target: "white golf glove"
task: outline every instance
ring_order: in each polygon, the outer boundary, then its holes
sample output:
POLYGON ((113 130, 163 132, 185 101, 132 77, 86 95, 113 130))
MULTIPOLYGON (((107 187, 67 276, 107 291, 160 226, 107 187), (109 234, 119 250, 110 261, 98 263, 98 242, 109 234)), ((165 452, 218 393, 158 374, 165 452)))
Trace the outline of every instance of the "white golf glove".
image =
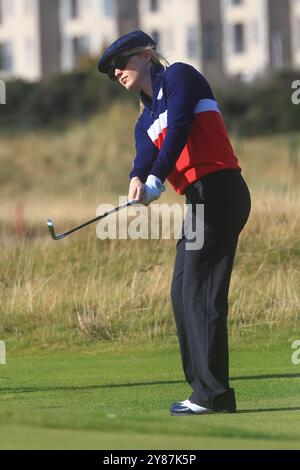
POLYGON ((146 205, 150 204, 153 201, 159 198, 161 194, 161 193, 165 191, 165 186, 164 186, 159 178, 153 175, 149 175, 143 187, 143 193, 142 202, 146 205))

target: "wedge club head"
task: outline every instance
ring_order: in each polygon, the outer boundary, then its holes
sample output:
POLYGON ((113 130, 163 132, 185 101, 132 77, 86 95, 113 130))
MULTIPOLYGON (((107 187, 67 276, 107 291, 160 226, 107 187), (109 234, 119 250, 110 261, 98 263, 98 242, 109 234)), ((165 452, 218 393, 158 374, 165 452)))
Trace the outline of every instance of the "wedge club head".
POLYGON ((52 220, 50 219, 48 219, 47 224, 50 236, 51 236, 53 240, 58 240, 63 238, 67 235, 64 234, 58 235, 55 234, 54 224, 52 220))

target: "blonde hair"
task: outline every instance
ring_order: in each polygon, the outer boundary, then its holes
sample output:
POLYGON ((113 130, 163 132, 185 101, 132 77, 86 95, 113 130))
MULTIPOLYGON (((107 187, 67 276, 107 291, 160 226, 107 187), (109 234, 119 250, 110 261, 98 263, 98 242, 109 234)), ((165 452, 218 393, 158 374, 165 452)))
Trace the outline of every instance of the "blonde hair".
MULTIPOLYGON (((151 53, 151 62, 156 65, 160 65, 161 66, 166 70, 169 65, 170 65, 166 58, 150 46, 145 46, 147 47, 142 46, 144 47, 138 47, 127 50, 125 55, 130 55, 134 53, 141 53, 145 51, 150 51, 151 53)), ((143 112, 145 107, 143 103, 140 98, 140 115, 143 112)))
MULTIPOLYGON (((160 65, 161 66, 166 70, 170 65, 166 58, 150 46, 143 48, 144 52, 146 49, 146 51, 150 50, 151 52, 151 62, 156 65, 160 65)), ((140 116, 143 112, 145 107, 141 99, 140 100, 140 116)))

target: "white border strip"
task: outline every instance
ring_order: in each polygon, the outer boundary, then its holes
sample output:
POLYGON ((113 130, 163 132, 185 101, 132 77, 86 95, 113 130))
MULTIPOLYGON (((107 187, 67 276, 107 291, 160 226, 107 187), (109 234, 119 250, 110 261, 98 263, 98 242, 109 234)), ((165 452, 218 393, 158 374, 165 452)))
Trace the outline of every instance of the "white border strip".
POLYGON ((155 142, 164 129, 167 127, 167 116, 168 112, 167 109, 164 113, 160 114, 158 119, 156 119, 149 129, 147 131, 150 138, 153 142, 155 142))
MULTIPOLYGON (((168 113, 167 109, 165 112, 159 115, 158 119, 156 119, 147 132, 152 142, 155 142, 164 129, 168 126, 167 121, 168 113)), ((193 113, 196 114, 207 112, 215 112, 220 113, 219 107, 216 101, 211 99, 201 99, 197 104, 193 113)))

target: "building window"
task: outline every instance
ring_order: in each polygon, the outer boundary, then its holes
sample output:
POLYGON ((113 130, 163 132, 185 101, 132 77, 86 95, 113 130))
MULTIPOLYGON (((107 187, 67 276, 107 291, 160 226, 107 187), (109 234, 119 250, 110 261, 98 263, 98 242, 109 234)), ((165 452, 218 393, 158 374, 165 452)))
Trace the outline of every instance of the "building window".
MULTIPOLYGON (((101 9, 103 16, 108 17, 113 17, 114 15, 114 0, 101 0, 101 9)), ((122 3, 123 5, 124 0, 121 2, 120 3, 120 8, 122 8, 122 3)), ((127 1, 126 2, 127 4, 127 1)))
POLYGON ((75 60, 81 57, 82 56, 87 55, 89 54, 90 46, 90 40, 89 36, 82 36, 78 37, 74 37, 72 40, 73 56, 75 60))
POLYGON ((158 0, 150 0, 150 11, 154 12, 158 10, 159 6, 158 4, 158 0))
POLYGON ((212 60, 216 57, 217 47, 216 41, 217 37, 217 33, 215 24, 209 21, 204 24, 203 31, 203 55, 204 59, 208 60, 212 60))
POLYGON ((78 0, 70 0, 70 18, 74 19, 78 18, 79 14, 79 9, 78 0))
POLYGON ((188 28, 187 33, 187 54, 189 58, 193 59, 197 59, 199 55, 198 44, 198 30, 197 26, 192 26, 188 28))
POLYGON ((234 52, 237 53, 241 53, 245 52, 245 28, 244 24, 238 23, 234 25, 233 26, 233 32, 234 48, 234 52))
POLYGON ((8 42, 0 44, 0 70, 3 71, 7 72, 11 72, 13 67, 12 48, 12 44, 8 42))

